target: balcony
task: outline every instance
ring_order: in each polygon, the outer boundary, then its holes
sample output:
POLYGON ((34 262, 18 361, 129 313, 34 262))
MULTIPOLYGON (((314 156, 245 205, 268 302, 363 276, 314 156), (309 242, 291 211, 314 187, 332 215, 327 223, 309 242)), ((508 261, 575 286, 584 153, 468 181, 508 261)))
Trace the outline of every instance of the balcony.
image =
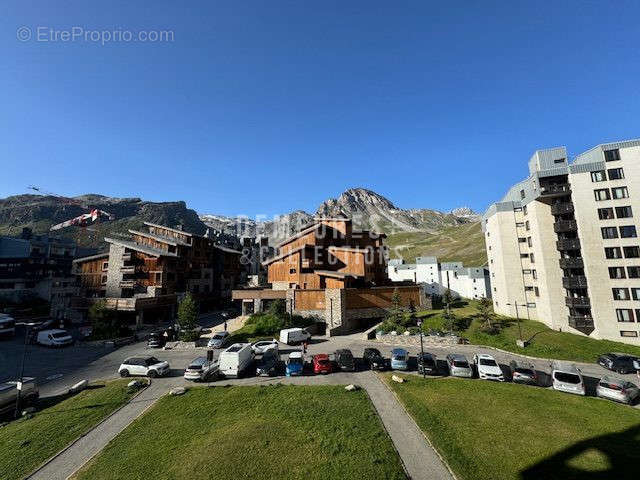
POLYGON ((579 308, 590 308, 590 301, 589 297, 565 297, 565 303, 568 307, 579 308))
POLYGON ((560 268, 564 269, 579 268, 583 268, 584 266, 584 262, 582 258, 560 258, 559 261, 560 268))
POLYGON ((558 233, 565 232, 573 232, 577 231, 577 224, 575 220, 561 220, 554 223, 554 232, 558 233))
POLYGON ((594 324, 592 316, 572 316, 571 314, 568 318, 568 322, 571 327, 576 329, 588 335, 594 330, 594 324))
POLYGON ((574 211, 574 207, 573 203, 569 202, 561 202, 551 206, 551 211, 552 215, 559 215, 573 213, 574 211))
POLYGON ((133 266, 123 266, 120 268, 120 272, 123 274, 134 274, 135 272, 135 267, 133 266))
POLYGON ((131 257, 131 252, 125 252, 122 256, 122 260, 126 262, 127 261, 131 261, 132 255, 131 257))
POLYGON ((119 284, 120 288, 134 288, 135 286, 135 280, 121 280, 119 284))
POLYGON ((557 241, 556 246, 557 244, 557 249, 561 251, 578 250, 580 249, 580 243, 579 239, 567 239, 565 240, 561 240, 557 241))
POLYGON ((566 195, 569 195, 571 192, 570 186, 567 184, 548 184, 550 185, 541 186, 540 195, 542 197, 548 198, 566 195))
POLYGON ((587 280, 585 276, 574 276, 572 277, 565 277, 562 279, 563 287, 568 289, 577 288, 587 288, 587 280))

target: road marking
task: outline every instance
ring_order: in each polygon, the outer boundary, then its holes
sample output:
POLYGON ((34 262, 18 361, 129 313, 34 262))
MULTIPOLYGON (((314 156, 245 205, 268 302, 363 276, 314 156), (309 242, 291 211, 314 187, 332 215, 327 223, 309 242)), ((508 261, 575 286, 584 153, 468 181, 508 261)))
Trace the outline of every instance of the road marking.
POLYGON ((54 374, 56 375, 52 375, 45 378, 45 380, 52 380, 60 378, 64 375, 62 374, 54 374))

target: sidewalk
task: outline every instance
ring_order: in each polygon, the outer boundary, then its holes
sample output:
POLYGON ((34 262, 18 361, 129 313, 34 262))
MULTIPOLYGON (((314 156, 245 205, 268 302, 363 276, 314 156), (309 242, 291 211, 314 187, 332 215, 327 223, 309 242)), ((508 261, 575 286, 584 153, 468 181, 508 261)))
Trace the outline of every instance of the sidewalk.
POLYGON ((357 380, 367 392, 399 454, 411 480, 438 480, 442 479, 453 480, 453 477, 431 445, 427 442, 422 432, 400 404, 391 392, 373 372, 368 371, 358 376, 357 380))
POLYGON ((78 440, 40 469, 26 478, 37 480, 65 480, 105 447, 108 443, 167 391, 167 386, 157 382, 153 382, 150 386, 145 389, 130 402, 99 424, 92 430, 78 440))

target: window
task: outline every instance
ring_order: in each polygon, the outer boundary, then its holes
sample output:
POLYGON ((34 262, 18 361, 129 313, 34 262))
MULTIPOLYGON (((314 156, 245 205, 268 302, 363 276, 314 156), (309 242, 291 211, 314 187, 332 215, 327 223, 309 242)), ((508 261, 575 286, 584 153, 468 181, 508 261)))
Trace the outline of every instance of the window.
POLYGON ((529 258, 530 258, 530 262, 533 263, 535 263, 534 254, 535 253, 530 253, 529 258))
POLYGON ((516 222, 516 227, 524 227, 524 223, 522 222, 516 222))
POLYGON ((519 237, 518 240, 519 243, 524 243, 528 240, 527 239, 523 237, 519 237))
POLYGON ((520 256, 520 258, 528 258, 528 254, 526 253, 521 253, 520 256))
POLYGON ((629 289, 627 288, 612 288, 613 298, 615 300, 630 300, 629 289))
POLYGON ((534 287, 534 292, 536 297, 539 297, 539 289, 538 287, 534 287))
POLYGON ((564 163, 565 159, 563 158, 561 159, 554 159, 554 164, 560 164, 564 163))
POLYGON ((106 284, 107 282, 107 275, 102 275, 101 278, 101 282, 102 284, 106 284))
POLYGON ((514 207, 514 212, 520 212, 522 211, 522 207, 514 207))
POLYGON ((613 208, 599 208, 598 211, 598 215, 600 220, 614 219, 614 212, 613 208))
POLYGON ((534 302, 529 302, 526 304, 527 308, 534 308, 536 307, 536 303, 534 302))
POLYGON ((610 169, 606 172, 608 172, 609 181, 610 180, 624 179, 624 173, 622 168, 616 168, 614 169, 610 169))
POLYGON ((529 247, 532 247, 532 239, 531 237, 527 237, 527 243, 529 247))
POLYGON ((634 320, 633 310, 631 309, 616 309, 616 313, 618 322, 633 322, 634 320))
POLYGON ((640 288, 636 288, 630 288, 633 300, 640 300, 640 288))
POLYGON ((598 190, 594 190, 595 200, 597 201, 608 200, 611 198, 609 189, 596 189, 598 190))
POLYGON ((102 265, 102 270, 108 270, 108 262, 103 262, 102 265))
POLYGON ((610 150, 604 151, 605 162, 606 161, 615 161, 620 160, 620 156, 619 149, 612 149, 614 150, 610 150))
POLYGON ((623 238, 633 238, 637 237, 636 227, 632 225, 630 226, 621 226, 619 227, 620 231, 620 237, 623 238))
POLYGON ((289 272, 290 274, 294 274, 296 273, 296 269, 294 268, 290 268, 289 272))
POLYGON ((630 218, 634 215, 632 215, 632 210, 631 206, 625 206, 621 207, 616 207, 616 210, 615 208, 617 218, 630 218))
POLYGON ((533 291, 534 287, 532 286, 525 286, 524 289, 526 291, 533 291))
POLYGON ((609 267, 609 275, 611 279, 622 279, 626 278, 624 267, 609 267))
POLYGON ((620 247, 605 247, 605 257, 608 259, 615 259, 622 258, 622 253, 620 247))
POLYGON ((591 176, 592 182, 598 182, 605 181, 606 179, 605 171, 603 170, 598 170, 600 171, 595 171, 591 172, 591 176))
POLYGON ((613 199, 620 199, 627 198, 629 197, 627 188, 628 187, 624 186, 622 187, 618 187, 612 188, 612 195, 613 199))
POLYGON ((625 258, 640 258, 640 247, 636 246, 629 246, 627 247, 623 247, 624 254, 625 258))
POLYGON ((526 205, 522 207, 523 214, 526 215, 527 215, 528 212, 527 207, 526 205))
POLYGON ((627 270, 628 278, 640 278, 640 267, 636 266, 631 266, 633 267, 627 267, 627 270))
POLYGON ((601 230, 603 239, 611 239, 618 238, 618 232, 616 227, 602 227, 601 230))
POLYGON ((620 331, 621 338, 622 337, 637 337, 638 335, 639 334, 635 331, 620 331))
POLYGON ((528 220, 525 223, 525 227, 528 232, 530 229, 530 224, 528 220))
POLYGON ((525 191, 524 189, 520 191, 521 200, 522 199, 526 198, 525 197, 525 191))
POLYGON ((534 269, 531 270, 532 276, 532 278, 537 279, 537 271, 534 269))
POLYGON ((522 270, 523 274, 531 274, 531 270, 529 269, 524 269, 522 270))

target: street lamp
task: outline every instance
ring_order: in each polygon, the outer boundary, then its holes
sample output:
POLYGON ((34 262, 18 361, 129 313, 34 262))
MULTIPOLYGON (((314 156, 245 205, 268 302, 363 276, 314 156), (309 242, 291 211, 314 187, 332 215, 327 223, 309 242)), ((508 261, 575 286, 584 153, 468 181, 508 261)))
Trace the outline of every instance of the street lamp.
POLYGON ((523 307, 528 308, 528 305, 524 304, 518 305, 519 304, 516 302, 512 303, 506 303, 506 305, 515 307, 517 323, 518 325, 519 336, 519 340, 516 342, 519 347, 523 348, 525 347, 527 342, 523 342, 521 327, 520 323, 518 307, 523 307))
POLYGON ((17 391, 15 413, 15 418, 19 417, 20 405, 21 393, 23 385, 23 380, 25 360, 28 342, 29 332, 29 327, 36 325, 38 323, 25 323, 25 336, 22 355, 20 370, 16 384, 17 391))
POLYGON ((426 379, 426 374, 424 366, 424 358, 423 337, 423 332, 421 326, 423 321, 419 320, 416 323, 420 330, 419 335, 420 333, 420 339, 421 355, 420 359, 423 363, 423 379, 426 379))

